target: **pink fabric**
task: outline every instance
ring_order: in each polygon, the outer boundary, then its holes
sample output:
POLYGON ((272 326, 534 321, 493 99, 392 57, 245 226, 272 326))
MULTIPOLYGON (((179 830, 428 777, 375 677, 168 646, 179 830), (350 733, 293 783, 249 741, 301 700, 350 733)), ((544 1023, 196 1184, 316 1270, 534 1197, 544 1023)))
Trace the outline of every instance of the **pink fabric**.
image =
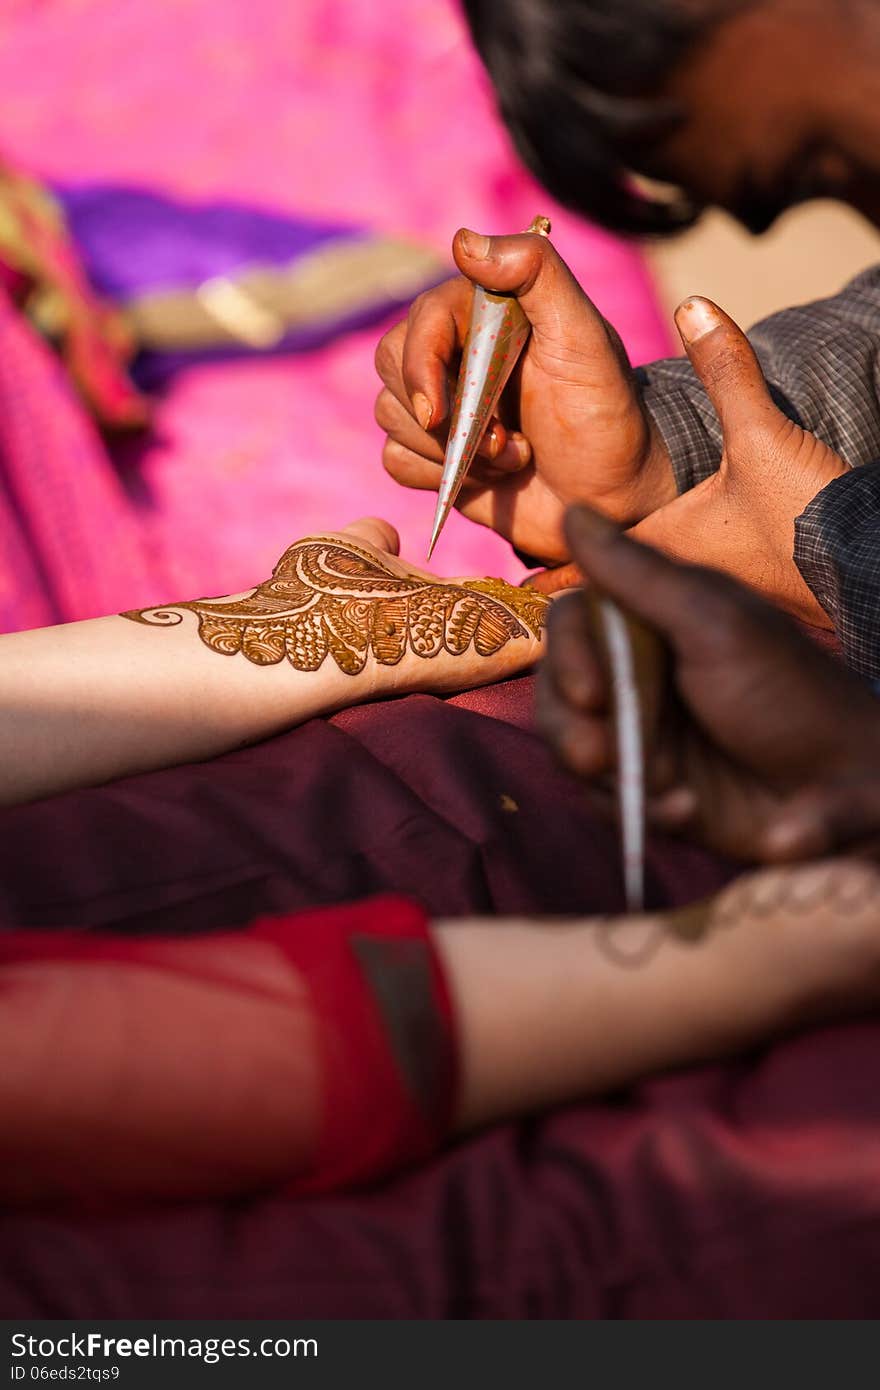
POLYGON ((123 594, 138 595, 145 604, 160 572, 146 548, 139 521, 65 372, 44 344, 38 341, 4 291, 0 293, 0 630, 13 630, 112 611, 123 594))
MULTIPOLYGON (((517 168, 453 0, 296 0, 183 0, 158 12, 154 0, 17 0, 0 14, 0 147, 28 167, 57 179, 139 182, 189 196, 234 196, 291 211, 366 221, 385 231, 416 236, 445 251, 457 224, 498 231, 525 226, 538 210, 554 216, 554 241, 620 331, 635 360, 650 360, 670 348, 642 261, 634 250, 562 212, 517 168)), ((26 514, 45 574, 17 572, 9 554, 4 562, 6 588, 17 590, 10 625, 48 620, 47 591, 63 566, 63 616, 72 618, 141 601, 141 558, 130 576, 114 574, 104 548, 110 529, 133 537, 134 554, 147 557, 150 598, 244 588, 262 576, 292 536, 371 512, 397 523, 412 558, 423 555, 432 509, 431 498, 395 487, 380 467, 380 434, 372 419, 376 330, 371 328, 310 356, 194 369, 180 378, 157 406, 154 434, 123 459, 128 496, 121 495, 105 455, 94 439, 76 457, 47 458, 59 511, 89 495, 92 546, 72 545, 64 524, 26 514)), ((521 574, 505 543, 455 517, 436 556, 439 571, 521 574)))

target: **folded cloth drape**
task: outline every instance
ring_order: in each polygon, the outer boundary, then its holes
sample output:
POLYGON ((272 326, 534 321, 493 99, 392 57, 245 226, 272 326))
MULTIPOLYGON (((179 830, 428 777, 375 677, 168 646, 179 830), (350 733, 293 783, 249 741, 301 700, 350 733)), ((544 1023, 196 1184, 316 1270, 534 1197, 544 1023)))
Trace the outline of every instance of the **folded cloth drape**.
POLYGON ((147 422, 147 404, 130 380, 126 368, 135 348, 132 336, 120 313, 95 293, 84 269, 61 205, 44 185, 3 158, 0 162, 0 284, 21 304, 34 324, 58 346, 72 378, 93 415, 110 429, 139 427, 147 422))
POLYGON ((257 920, 246 929, 193 939, 62 932, 0 934, 0 1041, 5 1060, 0 1079, 0 1201, 7 1204, 74 1205, 78 1209, 163 1198, 201 1198, 273 1188, 298 1193, 359 1185, 433 1153, 448 1129, 454 1073, 450 1000, 422 910, 403 899, 387 897, 335 909, 257 920))
MULTIPOLYGON (((137 1212, 0 1210, 0 1305, 8 1317, 289 1317, 432 1318, 877 1316, 880 1306, 880 1096, 876 1083, 880 1023, 870 1020, 812 1032, 727 1064, 658 1078, 617 1095, 489 1130, 370 1190, 297 1199, 270 1193, 233 1201, 212 1198, 137 1212)), ((614 827, 598 817, 582 786, 558 767, 531 727, 532 677, 449 700, 415 696, 351 710, 208 764, 177 769, 0 813, 0 928, 37 938, 65 924, 141 938, 147 934, 196 943, 258 918, 395 890, 420 901, 429 915, 620 911, 623 895, 614 827)), ((731 871, 688 844, 651 836, 648 881, 652 905, 690 901, 716 889, 731 871)), ((14 1072, 10 1052, 2 1051, 0 1085, 14 1072)))
POLYGON ((39 338, 11 299, 0 289, 0 557, 0 631, 9 631, 106 614, 122 606, 121 597, 133 608, 154 598, 162 582, 162 571, 143 526, 91 420, 87 416, 61 363, 39 338))
POLYGON ((393 237, 345 220, 290 215, 233 199, 205 201, 184 200, 147 188, 90 183, 55 186, 54 191, 92 285, 122 308, 140 354, 133 369, 141 384, 156 387, 186 365, 256 353, 308 351, 403 308, 418 294, 450 273, 445 258, 410 238, 393 237))

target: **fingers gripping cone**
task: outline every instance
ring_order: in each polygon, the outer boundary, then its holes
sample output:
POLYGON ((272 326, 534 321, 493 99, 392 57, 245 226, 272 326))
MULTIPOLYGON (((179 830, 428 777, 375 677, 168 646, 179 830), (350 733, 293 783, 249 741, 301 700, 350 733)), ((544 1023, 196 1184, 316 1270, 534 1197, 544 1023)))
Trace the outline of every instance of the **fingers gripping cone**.
MULTIPOLYGON (((476 285, 470 319, 453 405, 451 422, 428 554, 430 558, 501 395, 528 339, 530 325, 515 296, 493 293, 476 285)), ((536 217, 527 230, 545 236, 549 235, 550 223, 546 217, 536 217)))

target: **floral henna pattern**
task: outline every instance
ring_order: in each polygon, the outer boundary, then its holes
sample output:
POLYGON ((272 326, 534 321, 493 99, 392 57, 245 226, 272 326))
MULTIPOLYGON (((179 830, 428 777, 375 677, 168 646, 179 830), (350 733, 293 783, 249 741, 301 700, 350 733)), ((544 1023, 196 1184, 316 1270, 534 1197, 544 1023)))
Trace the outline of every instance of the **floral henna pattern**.
POLYGON ((338 538, 309 537, 292 545, 279 560, 271 578, 243 599, 205 599, 128 612, 120 616, 149 625, 174 627, 183 621, 183 610, 196 614, 200 639, 213 651, 227 656, 241 653, 255 665, 276 665, 286 658, 298 671, 317 671, 329 654, 344 673, 357 676, 371 654, 380 665, 396 665, 408 650, 426 659, 443 651, 460 656, 472 645, 481 656, 492 656, 511 640, 541 635, 549 601, 540 594, 514 587, 499 579, 473 580, 460 585, 413 577, 401 577, 371 553, 338 538))

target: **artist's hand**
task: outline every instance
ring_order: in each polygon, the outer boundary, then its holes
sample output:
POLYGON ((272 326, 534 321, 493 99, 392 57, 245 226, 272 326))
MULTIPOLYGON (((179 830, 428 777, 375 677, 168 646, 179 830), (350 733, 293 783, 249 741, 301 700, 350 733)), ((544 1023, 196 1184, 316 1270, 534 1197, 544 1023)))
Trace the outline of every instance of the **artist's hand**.
MULTIPOLYGON (((567 515, 566 533, 574 556, 587 578, 661 636, 669 651, 668 687, 662 704, 656 743, 649 755, 650 817, 657 826, 684 832, 725 853, 745 859, 782 860, 816 856, 880 834, 880 701, 863 681, 816 646, 790 620, 724 575, 674 562, 621 534, 609 521, 578 506, 567 515)), ((608 692, 591 638, 583 594, 575 589, 552 605, 548 626, 548 651, 539 676, 540 725, 563 762, 576 773, 593 778, 611 770, 614 756, 608 692)))
POLYGON ((632 524, 675 496, 675 485, 666 449, 642 406, 634 376, 619 336, 597 311, 546 238, 533 234, 488 238, 460 230, 452 247, 462 275, 417 298, 407 320, 383 337, 376 354, 376 367, 385 385, 376 402, 376 419, 387 435, 383 458, 386 469, 400 484, 419 489, 438 490, 452 396, 473 295, 472 282, 493 290, 515 293, 532 326, 532 334, 499 411, 456 505, 466 516, 501 533, 516 546, 547 563, 567 559, 560 522, 567 503, 586 500, 624 524, 632 524))
POLYGON ((686 300, 676 312, 677 324, 692 364, 706 387, 723 429, 724 451, 718 472, 641 522, 632 533, 675 557, 726 571, 809 624, 831 627, 830 620, 800 574, 793 560, 795 519, 820 490, 848 469, 844 461, 821 441, 789 420, 771 400, 760 365, 747 338, 726 314, 705 298, 686 300))

